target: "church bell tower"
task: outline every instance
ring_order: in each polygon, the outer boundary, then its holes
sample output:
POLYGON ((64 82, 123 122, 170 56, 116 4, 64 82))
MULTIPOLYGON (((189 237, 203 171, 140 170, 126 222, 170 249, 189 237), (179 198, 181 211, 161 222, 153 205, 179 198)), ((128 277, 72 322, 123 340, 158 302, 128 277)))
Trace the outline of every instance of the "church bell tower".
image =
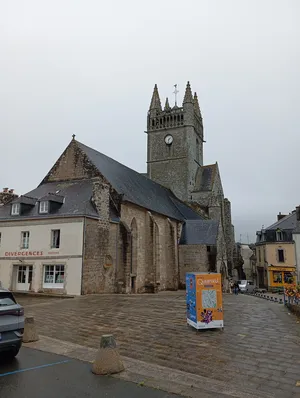
MULTIPOLYGON (((193 96, 189 81, 186 87, 185 94, 182 106, 178 108, 176 98, 175 105, 171 107, 167 97, 164 108, 162 108, 157 85, 155 85, 148 113, 147 124, 147 133, 148 137, 147 146, 147 173, 149 178, 158 183, 172 190, 175 195, 180 199, 184 201, 189 201, 194 188, 197 169, 203 165, 203 124, 197 94, 193 96)), ((177 90, 175 86, 175 99, 177 90)))

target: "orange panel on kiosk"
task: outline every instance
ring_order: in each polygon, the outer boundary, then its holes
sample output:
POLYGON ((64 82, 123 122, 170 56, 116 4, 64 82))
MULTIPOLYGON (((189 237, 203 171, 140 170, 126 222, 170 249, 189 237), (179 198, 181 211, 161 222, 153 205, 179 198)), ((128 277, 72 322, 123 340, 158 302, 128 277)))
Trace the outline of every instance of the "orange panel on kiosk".
MULTIPOLYGON (((196 319, 188 319, 188 323, 197 329, 218 328, 223 328, 224 325, 223 320, 222 286, 221 274, 217 273, 191 273, 187 275, 190 279, 191 275, 194 275, 195 281, 195 299, 196 319)), ((190 290, 188 286, 186 290, 190 290)))

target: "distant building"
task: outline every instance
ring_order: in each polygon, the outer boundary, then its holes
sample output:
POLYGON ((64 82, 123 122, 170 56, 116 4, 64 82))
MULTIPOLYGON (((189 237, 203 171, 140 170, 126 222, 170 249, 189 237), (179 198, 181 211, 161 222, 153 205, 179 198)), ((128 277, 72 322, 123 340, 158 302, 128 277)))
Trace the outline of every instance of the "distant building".
POLYGON ((288 215, 282 215, 280 212, 277 217, 277 222, 268 227, 257 232, 256 251, 257 278, 259 287, 264 287, 270 290, 278 288, 283 288, 283 286, 291 283, 296 280, 296 262, 295 247, 293 237, 293 232, 297 225, 296 211, 295 211, 288 215))

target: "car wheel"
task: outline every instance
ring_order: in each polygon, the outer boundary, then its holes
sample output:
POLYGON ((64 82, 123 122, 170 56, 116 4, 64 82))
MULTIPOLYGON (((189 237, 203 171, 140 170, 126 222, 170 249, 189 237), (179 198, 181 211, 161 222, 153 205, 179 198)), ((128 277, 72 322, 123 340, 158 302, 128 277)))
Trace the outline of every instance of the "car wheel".
POLYGON ((7 352, 5 356, 6 356, 7 359, 11 360, 15 358, 18 354, 20 350, 20 347, 16 348, 15 348, 7 352))

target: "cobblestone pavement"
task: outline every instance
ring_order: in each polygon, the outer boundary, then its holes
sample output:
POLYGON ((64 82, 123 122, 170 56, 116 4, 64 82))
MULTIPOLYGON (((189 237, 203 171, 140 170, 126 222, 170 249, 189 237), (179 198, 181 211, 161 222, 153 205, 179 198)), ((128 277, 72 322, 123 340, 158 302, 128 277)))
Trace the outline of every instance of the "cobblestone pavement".
POLYGON ((225 326, 224 331, 218 330, 196 331, 185 324, 185 292, 173 292, 154 295, 95 295, 66 300, 52 301, 42 304, 32 304, 25 307, 26 314, 35 316, 39 334, 94 348, 98 347, 101 334, 113 333, 117 340, 121 354, 125 356, 177 369, 222 381, 230 381, 236 386, 252 388, 267 392, 275 397, 300 397, 300 387, 295 387, 300 378, 300 325, 295 317, 289 314, 284 306, 255 297, 243 295, 224 295, 224 314, 225 326))

